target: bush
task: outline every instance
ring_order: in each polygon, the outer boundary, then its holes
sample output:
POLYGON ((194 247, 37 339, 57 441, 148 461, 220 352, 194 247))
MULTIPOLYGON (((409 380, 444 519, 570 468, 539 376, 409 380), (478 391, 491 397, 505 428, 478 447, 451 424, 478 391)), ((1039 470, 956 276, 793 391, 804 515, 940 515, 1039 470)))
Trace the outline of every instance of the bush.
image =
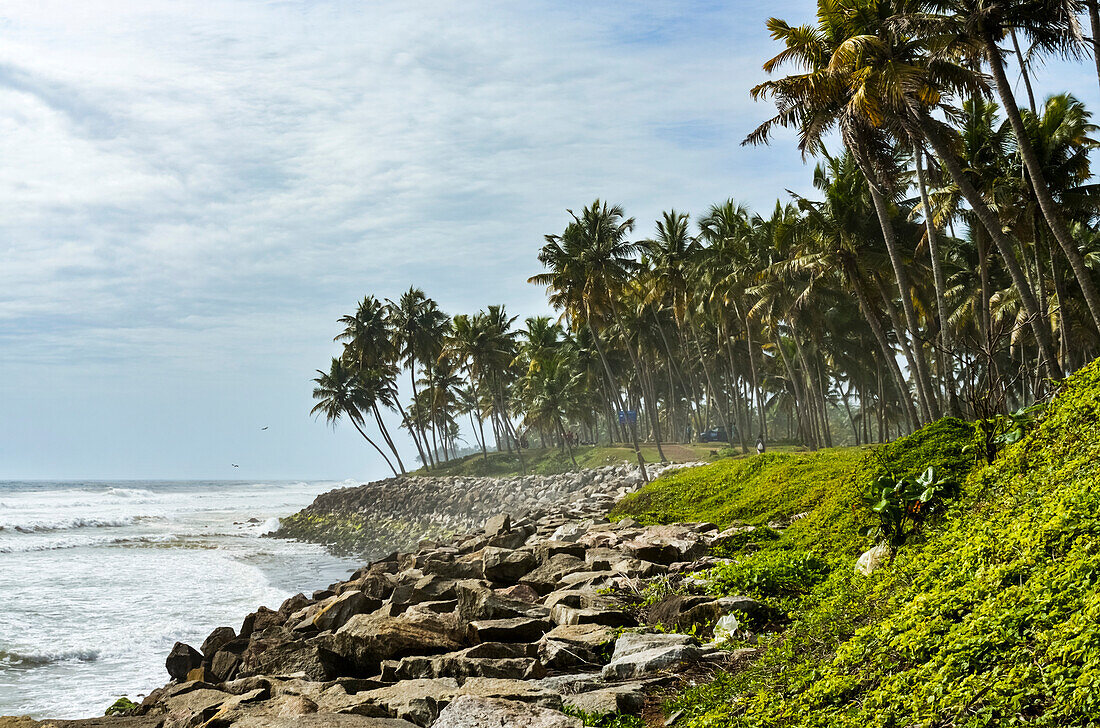
POLYGON ((745 595, 760 599, 794 597, 804 594, 824 579, 829 570, 827 564, 815 555, 799 551, 775 550, 765 550, 751 555, 738 562, 717 565, 706 573, 708 591, 718 596, 745 595))

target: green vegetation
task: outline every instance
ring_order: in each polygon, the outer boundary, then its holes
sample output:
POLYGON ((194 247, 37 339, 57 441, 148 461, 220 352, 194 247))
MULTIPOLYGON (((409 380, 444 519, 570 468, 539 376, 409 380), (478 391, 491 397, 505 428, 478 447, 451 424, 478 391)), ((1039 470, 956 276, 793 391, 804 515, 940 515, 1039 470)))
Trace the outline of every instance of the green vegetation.
MULTIPOLYGON (((573 449, 576 466, 566 453, 556 448, 524 450, 524 462, 527 472, 539 474, 558 474, 582 468, 592 468, 630 462, 634 459, 633 450, 625 447, 591 446, 580 446, 573 449)), ((440 463, 433 469, 422 468, 413 474, 421 475, 511 476, 520 474, 521 469, 519 460, 514 453, 492 452, 485 456, 478 454, 440 463)), ((688 462, 712 460, 716 457, 714 448, 708 444, 693 444, 689 445, 665 444, 663 448, 667 458, 675 462, 688 462)), ((660 461, 654 445, 643 445, 639 448, 648 462, 660 461)))
POLYGON ((584 725, 596 728, 645 728, 645 723, 640 717, 618 713, 596 714, 587 712, 567 706, 562 709, 563 714, 582 719, 584 725))
POLYGON ((132 701, 127 697, 124 696, 119 698, 110 706, 106 710, 104 716, 129 716, 134 715, 141 706, 132 701))
POLYGON ((885 447, 725 461, 663 478, 621 504, 616 513, 653 522, 683 520, 760 523, 806 510, 779 538, 756 541, 731 564, 711 570, 709 588, 718 593, 749 593, 786 611, 789 623, 770 625, 777 633, 759 635, 764 655, 743 670, 686 691, 667 706, 686 712, 680 724, 691 728, 869 726, 1094 726, 1100 706, 1100 364, 1099 360, 1072 377, 1051 405, 988 466, 972 447, 977 427, 955 420, 943 420, 885 447), (863 577, 854 572, 855 557, 874 542, 860 531, 875 520, 863 496, 867 485, 883 475, 914 478, 930 467, 961 484, 960 490, 899 549, 893 563, 863 577))

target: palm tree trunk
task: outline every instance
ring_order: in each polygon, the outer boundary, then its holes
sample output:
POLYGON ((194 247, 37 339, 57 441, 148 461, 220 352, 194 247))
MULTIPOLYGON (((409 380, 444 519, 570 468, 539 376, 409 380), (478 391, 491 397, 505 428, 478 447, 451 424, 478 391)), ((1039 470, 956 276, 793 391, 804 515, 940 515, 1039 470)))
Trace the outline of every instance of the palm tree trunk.
POLYGON ((1042 165, 1028 136, 1006 76, 999 50, 990 36, 986 35, 983 39, 997 90, 1008 118, 1016 136, 1018 146, 1043 215, 1063 250, 1077 279, 1097 330, 1100 331, 1100 296, 1085 262, 1057 207, 1043 174, 1042 165))
POLYGON ((418 451, 420 458, 422 464, 427 465, 427 459, 416 432, 415 426, 409 418, 407 412, 395 395, 395 400, 403 422, 418 451))
POLYGON ((381 417, 376 404, 371 405, 377 423, 380 431, 389 448, 392 452, 399 466, 401 474, 404 475, 406 471, 397 449, 381 417))
POLYGON ((575 459, 572 447, 566 435, 560 418, 557 419, 559 437, 564 442, 566 449, 567 447, 568 454, 574 469, 579 469, 578 463, 575 459))
POLYGON ((351 415, 351 413, 348 413, 350 419, 357 430, 361 435, 383 458, 388 466, 389 466, 395 477, 399 474, 389 459, 384 452, 365 432, 360 426, 356 418, 351 415))
MULTIPOLYGON (((598 332, 592 324, 590 313, 586 317, 588 327, 593 337, 593 341, 609 382, 616 401, 621 411, 625 414, 626 410, 618 387, 614 385, 614 377, 603 349, 598 332)), ((632 444, 640 472, 644 483, 649 482, 645 461, 641 452, 637 436, 636 425, 632 425, 630 429, 632 444)))
POLYGON ((848 278, 856 295, 858 305, 865 319, 868 323, 899 389, 903 406, 911 428, 916 429, 919 425, 917 414, 900 368, 897 363, 894 351, 890 344, 876 312, 872 309, 864 287, 863 279, 852 261, 845 259, 843 264, 847 270, 848 278))
POLYGON ((817 450, 817 444, 812 438, 812 433, 810 429, 804 426, 805 397, 802 391, 801 385, 787 354, 777 327, 773 320, 771 326, 776 347, 779 351, 792 388, 795 400, 795 412, 798 419, 799 429, 803 436, 805 444, 812 450, 817 450))
MULTIPOLYGON (((932 395, 932 389, 920 340, 920 331, 912 300, 912 291, 907 270, 898 247, 893 226, 885 199, 872 177, 868 175, 869 170, 864 170, 889 257, 894 271, 908 333, 903 329, 897 331, 899 342, 910 337, 912 342, 912 362, 915 366, 914 377, 917 383, 926 422, 939 418, 938 406, 932 395)), ((904 349, 909 344, 903 344, 904 349)))
POLYGON ((725 430, 728 438, 730 436, 731 430, 725 410, 727 409, 726 405, 718 399, 718 392, 713 382, 709 368, 706 363, 706 361, 696 329, 689 322, 688 326, 691 330, 698 354, 701 366, 703 370, 710 396, 717 410, 717 416, 720 423, 725 430))
POLYGON ((921 128, 929 142, 946 167, 948 172, 998 248, 1002 261, 1012 280, 1027 315, 1049 377, 1060 382, 1064 377, 1059 368, 1049 329, 1040 317, 1037 302, 1015 257, 1011 242, 1004 233, 997 217, 965 175, 956 156, 935 126, 935 122, 926 114, 920 118, 921 128))
POLYGON ((768 436, 767 425, 762 387, 758 375, 758 369, 755 356, 755 345, 752 335, 751 323, 746 312, 742 317, 745 325, 746 337, 752 382, 752 386, 755 393, 759 422, 758 435, 766 440, 768 436))
MULTIPOLYGON (((922 417, 918 422, 917 426, 927 423, 929 415, 925 398, 928 394, 922 390, 916 371, 916 355, 912 349, 909 341, 906 337, 899 335, 898 340, 904 356, 909 366, 909 372, 913 380, 914 387, 917 391, 918 401, 921 405, 922 417)), ((898 312, 885 283, 876 273, 873 277, 879 292, 880 297, 895 332, 900 332, 905 328, 905 324, 898 312)))
POLYGON ((1019 45, 1015 28, 1010 28, 1010 36, 1014 50, 1021 72, 1022 79, 1024 80, 1026 91, 1028 96, 1030 109, 1032 113, 1037 115, 1037 109, 1034 95, 1027 66, 1019 45))
POLYGON ((923 161, 923 149, 914 141, 913 147, 920 198, 923 209, 933 271, 937 311, 940 328, 940 339, 942 350, 940 354, 940 373, 946 383, 948 415, 959 416, 959 407, 954 378, 953 345, 947 312, 946 297, 946 284, 939 247, 938 237, 927 192, 923 161))
POLYGON ((1091 42, 1093 49, 1094 60, 1097 71, 1098 81, 1100 81, 1100 3, 1096 0, 1085 0, 1089 16, 1092 35, 1091 42))
POLYGON ((421 425, 422 420, 419 405, 419 400, 415 377, 415 360, 410 358, 410 379, 413 392, 413 402, 415 417, 416 419, 414 423, 418 430, 421 438, 424 442, 424 448, 421 454, 422 458, 426 454, 428 460, 422 461, 430 469, 434 469, 434 462, 432 458, 432 454, 424 431, 421 425))

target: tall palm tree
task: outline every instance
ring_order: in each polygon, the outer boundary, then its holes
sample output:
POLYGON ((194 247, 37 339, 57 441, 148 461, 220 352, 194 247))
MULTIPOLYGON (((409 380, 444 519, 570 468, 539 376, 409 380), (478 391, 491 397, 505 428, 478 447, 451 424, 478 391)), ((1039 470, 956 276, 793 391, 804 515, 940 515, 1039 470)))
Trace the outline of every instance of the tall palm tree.
POLYGON ((373 393, 365 387, 362 379, 355 374, 354 370, 339 358, 333 358, 328 372, 317 370, 318 377, 313 380, 317 385, 313 391, 313 397, 318 402, 311 410, 311 415, 323 414, 329 424, 333 425, 345 415, 364 439, 380 454, 396 477, 397 471, 385 453, 363 429, 364 420, 362 412, 373 405, 373 393))
MULTIPOLYGON (((600 330, 619 317, 615 298, 626 281, 639 265, 634 256, 639 246, 627 240, 627 234, 634 228, 634 218, 625 218, 622 208, 617 205, 611 206, 597 199, 579 215, 569 211, 572 221, 561 235, 546 235, 546 244, 539 253, 539 260, 550 272, 529 277, 529 282, 547 287, 552 305, 565 311, 566 315, 589 328, 607 377, 608 385, 622 413, 627 411, 600 337, 600 330)), ((638 440, 636 421, 629 421, 633 448, 643 481, 648 482, 648 476, 638 440)), ((638 372, 639 368, 632 347, 626 348, 638 372)))
POLYGON ((997 94, 1016 137, 1019 151, 1043 216, 1066 257, 1081 289, 1096 328, 1100 331, 1100 293, 1044 176, 1041 161, 1028 137, 1024 122, 1007 76, 999 43, 1011 32, 1021 32, 1028 38, 1032 51, 1072 55, 1080 53, 1082 38, 1077 19, 1084 5, 1076 0, 924 0, 929 12, 915 15, 909 24, 918 33, 925 34, 949 53, 958 54, 975 62, 980 58, 988 64, 997 94))

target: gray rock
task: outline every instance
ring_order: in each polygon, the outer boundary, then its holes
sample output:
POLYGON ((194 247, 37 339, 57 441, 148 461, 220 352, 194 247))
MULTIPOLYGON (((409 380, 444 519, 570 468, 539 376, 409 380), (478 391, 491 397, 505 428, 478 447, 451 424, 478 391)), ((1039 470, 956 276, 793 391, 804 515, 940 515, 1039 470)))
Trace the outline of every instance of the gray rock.
POLYGON ((612 660, 600 673, 606 681, 622 681, 635 680, 653 676, 654 674, 674 669, 683 663, 696 662, 702 655, 699 648, 689 645, 675 645, 664 647, 659 647, 626 655, 612 660))
POLYGON ((543 728, 582 728, 583 724, 580 719, 570 717, 556 711, 509 700, 464 695, 458 697, 445 708, 431 728, 500 728, 504 727, 543 728))
POLYGON ((534 554, 528 551, 517 551, 489 546, 482 551, 482 570, 485 578, 498 583, 514 583, 536 567, 537 560, 534 554))
POLYGON ((629 683, 563 697, 563 705, 588 713, 598 715, 605 715, 611 713, 636 714, 641 712, 645 701, 645 695, 642 684, 636 683, 629 683))
POLYGON ((201 653, 207 658, 212 658, 222 647, 236 638, 236 633, 234 629, 230 627, 219 627, 212 631, 203 643, 200 649, 201 653))
POLYGON ((245 717, 233 724, 234 728, 416 728, 415 724, 399 719, 371 717, 346 714, 315 713, 308 715, 299 715, 291 717, 245 717))
POLYGON ((467 628, 468 640, 473 643, 488 642, 535 642, 554 626, 549 620, 535 619, 521 617, 512 619, 482 620, 470 622, 467 628))

